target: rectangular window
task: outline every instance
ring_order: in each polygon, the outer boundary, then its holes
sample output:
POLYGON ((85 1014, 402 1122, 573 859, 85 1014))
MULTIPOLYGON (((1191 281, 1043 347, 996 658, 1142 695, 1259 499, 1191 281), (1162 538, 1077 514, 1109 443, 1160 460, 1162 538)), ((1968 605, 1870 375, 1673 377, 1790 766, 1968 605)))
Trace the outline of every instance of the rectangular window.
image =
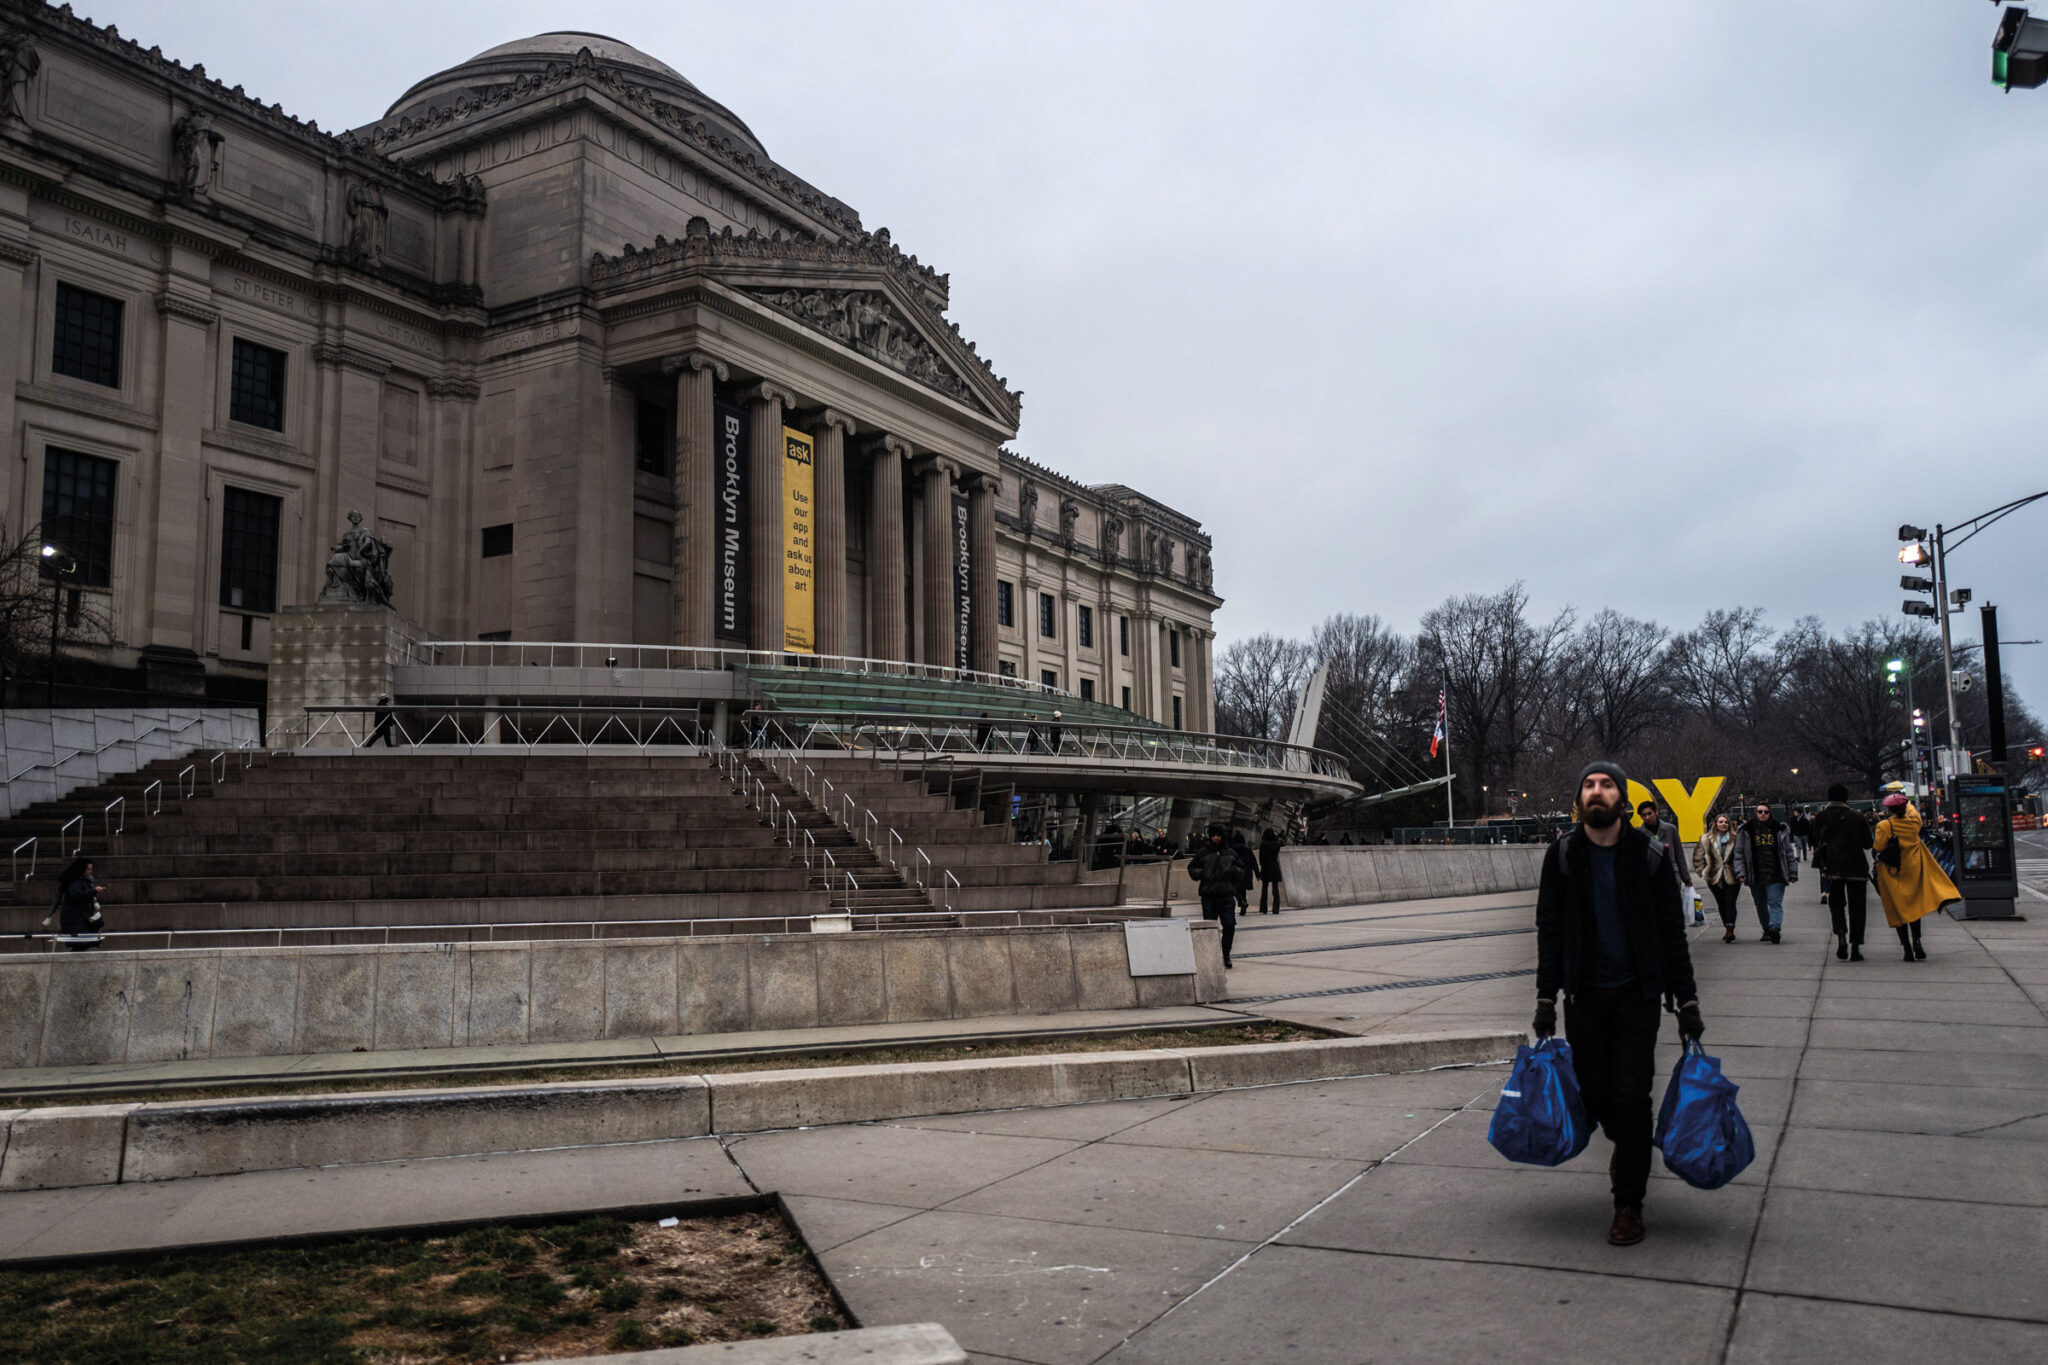
POLYGON ((1128 658, 1130 652, 1129 617, 1119 617, 1119 654, 1128 658))
POLYGON ((1181 667, 1181 632, 1175 628, 1169 630, 1169 645, 1170 663, 1172 667, 1177 668, 1181 667))
POLYGON ((1017 677, 1017 664, 1010 660, 1001 660, 998 664, 998 672, 1000 676, 1012 678, 1017 677))
POLYGON ((1090 606, 1084 604, 1077 607, 1077 640, 1080 647, 1093 649, 1092 609, 1090 606))
POLYGON ((477 637, 479 641, 510 641, 512 632, 508 629, 480 633, 477 637))
POLYGON ((1179 695, 1172 698, 1172 728, 1177 731, 1182 729, 1183 721, 1183 700, 1179 695))
POLYGON ((1057 608, 1054 596, 1042 592, 1039 596, 1039 634, 1045 638, 1056 638, 1057 608))
POLYGON ((1128 712, 1131 710, 1131 689, 1127 686, 1121 687, 1121 707, 1128 712))
POLYGON ((58 374, 116 388, 120 386, 120 358, 123 303, 118 300, 60 283, 56 290, 56 314, 51 368, 58 374))
POLYGON ((1015 627, 1014 598, 1013 584, 1007 581, 999 580, 997 584, 997 618, 999 627, 1010 628, 1015 627))
POLYGON ((1095 701, 1095 680, 1084 678, 1079 682, 1080 696, 1081 700, 1091 702, 1095 701))
POLYGON ((1058 675, 1056 671, 1050 670, 1042 670, 1040 676, 1041 685, 1050 689, 1058 689, 1058 675))
POLYGON ((661 404, 643 399, 636 402, 635 449, 635 467, 640 472, 666 477, 671 473, 674 430, 669 408, 661 404))
POLYGON ((513 554, 514 528, 512 523, 483 527, 481 534, 483 558, 507 556, 513 554))
POLYGON ((286 353, 236 337, 233 343, 229 416, 232 420, 281 432, 284 427, 284 393, 286 353))
POLYGON ((117 462, 49 446, 45 451, 45 473, 41 527, 44 540, 75 561, 76 571, 64 575, 65 582, 82 587, 106 587, 110 585, 117 462))
POLYGON ((276 587, 281 498, 228 486, 224 492, 220 590, 219 605, 249 612, 268 613, 276 610, 276 587))

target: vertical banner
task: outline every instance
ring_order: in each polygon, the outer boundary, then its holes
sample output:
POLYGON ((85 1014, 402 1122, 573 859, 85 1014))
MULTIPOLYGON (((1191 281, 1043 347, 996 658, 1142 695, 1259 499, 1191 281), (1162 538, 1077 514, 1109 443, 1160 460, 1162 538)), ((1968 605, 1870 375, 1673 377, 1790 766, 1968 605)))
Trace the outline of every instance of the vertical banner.
POLYGON ((750 626, 747 543, 749 483, 748 417, 742 408, 717 401, 714 405, 714 509, 716 582, 715 586, 714 633, 719 640, 746 647, 750 626))
POLYGON ((785 447, 782 481, 784 498, 784 651, 815 653, 815 575, 814 552, 815 472, 813 439, 806 433, 785 426, 782 433, 785 447))
POLYGON ((967 495, 957 492, 952 495, 951 527, 954 556, 953 572, 956 670, 964 673, 972 667, 971 627, 972 623, 970 503, 967 495))

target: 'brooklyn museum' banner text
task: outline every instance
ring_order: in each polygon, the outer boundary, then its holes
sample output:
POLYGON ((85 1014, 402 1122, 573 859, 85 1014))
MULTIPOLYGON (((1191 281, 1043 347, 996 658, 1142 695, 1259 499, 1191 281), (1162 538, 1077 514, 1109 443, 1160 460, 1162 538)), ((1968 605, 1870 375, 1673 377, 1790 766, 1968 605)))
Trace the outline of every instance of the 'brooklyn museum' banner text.
POLYGON ((784 651, 815 653, 814 538, 815 487, 813 440, 808 434, 787 427, 783 429, 785 452, 782 480, 784 495, 784 651))

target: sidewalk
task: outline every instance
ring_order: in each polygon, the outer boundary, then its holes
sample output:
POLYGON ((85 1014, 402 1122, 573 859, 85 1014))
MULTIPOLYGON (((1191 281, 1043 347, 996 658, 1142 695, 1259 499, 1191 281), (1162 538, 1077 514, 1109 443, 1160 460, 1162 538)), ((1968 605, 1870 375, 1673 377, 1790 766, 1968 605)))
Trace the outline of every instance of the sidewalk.
MULTIPOLYGON (((1927 922, 1928 962, 1905 964, 1880 922, 1867 963, 1835 962, 1822 907, 1804 884, 1791 894, 1784 946, 1759 945, 1750 926, 1728 947, 1712 925, 1693 940, 1711 1049, 1739 1084, 1760 1157, 1735 1185, 1709 1194, 1656 1174, 1641 1247, 1608 1247, 1604 1141, 1556 1172, 1507 1165, 1483 1141, 1501 1068, 1468 1069, 1213 1094, 695 1140, 0 1196, 0 1257, 103 1248, 773 1191, 782 1193, 821 1260, 863 1323, 940 1321, 982 1362, 1533 1360, 1580 1354, 1602 1341, 1662 1362, 2048 1358, 2048 939, 2039 922, 1927 922)), ((1366 1032, 1525 1023, 1534 995, 1527 895, 1251 916, 1240 936, 1235 1006, 1366 1032)))

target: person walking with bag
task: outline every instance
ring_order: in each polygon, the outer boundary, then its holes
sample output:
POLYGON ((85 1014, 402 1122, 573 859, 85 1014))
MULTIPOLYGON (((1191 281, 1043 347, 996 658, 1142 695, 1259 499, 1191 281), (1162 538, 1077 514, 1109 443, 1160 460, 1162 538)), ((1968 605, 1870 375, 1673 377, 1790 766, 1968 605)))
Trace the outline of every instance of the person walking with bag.
POLYGON ((1681 881, 1681 909, 1690 911, 1689 919, 1693 925, 1702 925, 1705 921, 1684 852, 1683 843, 1678 834, 1675 822, 1661 820, 1659 811, 1654 801, 1643 801, 1636 810, 1641 822, 1641 829, 1672 852, 1674 867, 1681 881))
POLYGON ((1283 880, 1280 859, 1281 840, 1278 831, 1269 827, 1262 835, 1257 853, 1258 873, 1261 885, 1261 913, 1278 914, 1282 907, 1283 880), (1271 899, 1271 910, 1267 909, 1269 892, 1271 899))
POLYGON ((1887 920, 1899 937, 1906 961, 1926 960, 1927 955, 1921 941, 1920 919, 1962 899, 1959 892, 1921 838, 1922 820, 1917 810, 1902 793, 1893 793, 1883 800, 1887 814, 1872 833, 1877 865, 1871 870, 1887 920))
POLYGON ((1693 869, 1699 885, 1704 885, 1713 896, 1724 928, 1723 943, 1733 943, 1735 936, 1739 884, 1734 865, 1735 833, 1728 814, 1722 813, 1715 816, 1713 823, 1696 844, 1692 857, 1693 869))
POLYGON ((1864 852, 1873 846, 1870 824, 1847 804, 1847 787, 1838 783, 1829 787, 1829 803, 1809 821, 1814 866, 1824 886, 1833 931, 1837 940, 1835 957, 1839 960, 1862 961, 1867 913, 1868 865, 1864 852))
POLYGON ((46 928, 52 918, 57 918, 59 936, 70 951, 85 951, 97 947, 104 922, 98 896, 105 888, 96 884, 91 860, 80 858, 73 861, 59 877, 56 896, 49 914, 41 922, 46 928))
POLYGON ((1743 822, 1737 832, 1735 868, 1738 881, 1748 886, 1763 930, 1761 941, 1777 944, 1782 942, 1783 903, 1788 885, 1798 880, 1798 861, 1794 855, 1787 825, 1773 819, 1769 804, 1760 802, 1755 809, 1755 819, 1743 822))
POLYGON ((1565 1004, 1565 1028, 1587 1113, 1614 1145, 1610 1174, 1615 1214, 1607 1237, 1613 1245, 1634 1245, 1645 1235, 1642 1211, 1650 1169, 1653 1129, 1651 1104, 1661 1000, 1675 1001, 1680 1035, 1698 1040, 1704 1031, 1681 907, 1675 855, 1627 822, 1627 775, 1612 762, 1594 762, 1580 776, 1576 806, 1580 822, 1550 846, 1542 865, 1536 914, 1538 939, 1537 1006, 1531 1029, 1540 1039, 1556 1034, 1559 998, 1565 1004))
POLYGON ((1197 884, 1204 919, 1220 921, 1222 953, 1226 970, 1232 966, 1231 954, 1236 930, 1237 901, 1241 890, 1249 885, 1249 875, 1244 862, 1225 841, 1224 827, 1219 824, 1209 826, 1207 845, 1194 854, 1189 863, 1188 874, 1197 884))

